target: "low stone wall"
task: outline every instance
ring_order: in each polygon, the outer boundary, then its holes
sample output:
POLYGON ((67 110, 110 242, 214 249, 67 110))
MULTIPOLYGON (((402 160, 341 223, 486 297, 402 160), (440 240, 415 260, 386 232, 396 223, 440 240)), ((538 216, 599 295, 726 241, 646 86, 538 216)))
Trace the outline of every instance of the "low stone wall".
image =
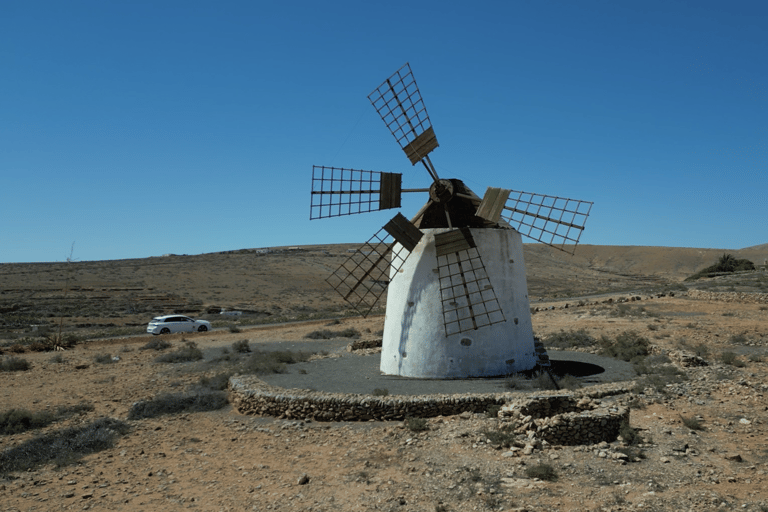
POLYGON ((768 304, 768 293, 725 292, 713 292, 698 290, 688 290, 688 297, 700 300, 710 300, 724 302, 738 302, 753 303, 768 304))
MULTIPOLYGON (((517 403, 527 395, 520 393, 469 394, 450 395, 380 396, 352 394, 328 393, 296 389, 287 390, 269 385, 254 376, 233 376, 229 382, 230 401, 239 413, 295 419, 310 418, 317 421, 344 421, 401 420, 407 417, 423 417, 449 416, 467 412, 484 412, 491 406, 501 406, 509 402, 517 403)), ((567 396, 560 392, 543 392, 527 404, 525 412, 533 412, 536 407, 553 410, 578 410, 578 404, 587 399, 587 404, 600 397, 626 393, 632 388, 634 382, 622 382, 594 386, 567 396)))
POLYGON ((578 396, 567 394, 560 395, 538 396, 511 402, 502 407, 498 414, 500 419, 508 424, 515 432, 546 441, 551 444, 565 445, 595 444, 603 441, 610 442, 617 438, 622 424, 629 422, 630 408, 619 405, 603 406, 600 401, 586 396, 578 396))
POLYGON ((230 400, 240 413, 296 419, 312 418, 317 421, 357 421, 380 420, 401 420, 407 417, 423 417, 448 416, 465 412, 483 412, 493 405, 503 405, 507 400, 506 394, 458 395, 384 396, 331 393, 326 393, 295 389, 288 390, 270 386, 254 376, 236 376, 229 379, 230 400))

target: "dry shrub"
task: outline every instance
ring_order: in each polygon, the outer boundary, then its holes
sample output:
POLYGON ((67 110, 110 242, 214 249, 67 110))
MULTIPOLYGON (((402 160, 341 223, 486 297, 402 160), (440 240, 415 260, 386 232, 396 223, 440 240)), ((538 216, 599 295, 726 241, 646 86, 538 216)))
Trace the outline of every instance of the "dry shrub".
POLYGON ((0 452, 0 475, 15 471, 25 471, 52 462, 58 465, 63 465, 73 463, 86 455, 111 448, 118 436, 126 434, 129 430, 128 425, 119 420, 108 418, 102 418, 83 426, 73 427, 36 437, 16 446, 0 452))
POLYGON ((15 371, 25 371, 31 368, 31 364, 26 360, 22 358, 14 357, 8 357, 0 360, 0 371, 10 372, 15 371))
POLYGON ((170 394, 162 394, 150 400, 142 401, 133 404, 128 414, 128 419, 133 420, 156 417, 167 414, 186 412, 197 412, 217 410, 227 405, 228 401, 226 392, 199 389, 194 392, 170 394))
POLYGON ((182 347, 175 351, 158 356, 155 360, 156 362, 167 363, 175 363, 197 361, 203 359, 202 351, 198 348, 196 343, 191 341, 187 341, 184 347, 182 347))
POLYGON ((558 476, 554 468, 547 464, 538 464, 526 468, 525 472, 527 477, 532 479, 537 478, 541 480, 549 481, 553 481, 557 480, 558 476))
POLYGON ((352 328, 348 328, 340 331, 333 331, 326 329, 313 331, 304 336, 305 338, 312 339, 323 339, 346 338, 356 339, 360 337, 360 332, 356 329, 352 328))
POLYGON ((141 347, 140 346, 139 350, 155 350, 159 351, 167 349, 173 345, 171 343, 163 339, 159 338, 156 338, 151 340, 141 347))

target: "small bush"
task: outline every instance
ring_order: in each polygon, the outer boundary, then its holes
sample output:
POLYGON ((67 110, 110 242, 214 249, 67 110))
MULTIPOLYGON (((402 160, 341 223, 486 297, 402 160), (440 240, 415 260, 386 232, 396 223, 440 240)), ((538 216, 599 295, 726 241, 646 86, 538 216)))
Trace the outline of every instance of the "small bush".
POLYGON ((59 333, 51 333, 46 336, 45 343, 48 347, 48 350, 53 350, 57 347, 68 348, 74 347, 81 339, 74 333, 67 333, 63 334, 59 333))
POLYGON ((647 311, 645 307, 632 307, 627 304, 622 304, 620 303, 612 314, 619 317, 658 317, 658 314, 650 311, 647 311))
POLYGON ((383 388, 376 388, 372 391, 372 395, 377 396, 387 396, 389 395, 389 391, 387 389, 383 388))
POLYGON ((150 400, 134 403, 128 413, 128 419, 133 420, 157 417, 166 414, 172 414, 186 412, 197 412, 217 410, 223 408, 228 402, 226 393, 222 391, 207 391, 200 390, 190 393, 162 394, 150 400))
POLYGON ((0 454, 0 475, 15 471, 23 471, 52 462, 60 466, 74 462, 87 454, 98 452, 112 447, 117 437, 126 434, 129 430, 128 425, 121 421, 110 418, 101 418, 85 426, 73 427, 36 437, 20 445, 4 450, 0 454))
POLYGON ((230 325, 228 328, 229 332, 232 333, 240 333, 241 331, 241 329, 236 325, 230 325))
POLYGON ((545 372, 541 372, 534 377, 531 381, 535 389, 548 390, 553 390, 557 389, 556 383, 550 375, 545 372))
POLYGON ((643 389, 646 387, 650 387, 654 389, 658 392, 664 392, 667 385, 684 381, 688 379, 688 375, 684 371, 673 365, 669 364, 664 364, 657 366, 649 366, 643 361, 634 365, 636 372, 643 377, 638 382, 638 388, 643 389))
POLYGON ((485 430, 480 433, 494 445, 506 448, 519 445, 521 443, 517 441, 517 436, 511 429, 503 428, 496 430, 485 430))
POLYGON ((577 347, 587 347, 595 345, 597 340, 584 329, 566 332, 562 330, 558 333, 549 335, 545 340, 546 346, 552 348, 565 349, 577 347))
POLYGON ((104 354, 99 354, 94 357, 94 362, 100 364, 111 364, 116 362, 117 361, 113 358, 111 354, 103 353, 104 354))
POLYGON ((671 366, 671 360, 665 355, 660 354, 642 358, 636 358, 633 362, 634 369, 638 375, 642 375, 658 373, 674 373, 677 367, 671 366))
POLYGON ((721 354, 721 359, 722 363, 736 367, 744 367, 745 363, 738 358, 737 354, 730 351, 726 351, 721 354))
POLYGON ((195 342, 187 341, 185 346, 173 352, 167 353, 157 357, 154 361, 164 363, 175 363, 195 361, 203 359, 202 351, 198 348, 195 342))
POLYGON ((152 350, 161 351, 169 348, 173 345, 164 339, 160 338, 154 338, 138 349, 141 350, 152 350))
POLYGON ((239 366, 240 373, 249 374, 256 374, 285 373, 287 370, 287 364, 291 364, 308 361, 313 354, 305 351, 294 352, 289 350, 275 351, 260 351, 258 350, 251 353, 249 357, 242 362, 239 366))
POLYGON ((754 353, 749 355, 748 360, 751 362, 762 362, 763 360, 762 356, 759 354, 754 353))
POLYGON ((684 425, 691 430, 695 430, 699 431, 704 430, 704 426, 698 418, 691 416, 692 417, 687 417, 680 415, 681 420, 684 425))
POLYGON ((305 338, 312 339, 323 339, 346 338, 351 338, 356 339, 360 337, 360 332, 356 329, 352 328, 348 328, 340 331, 333 331, 326 329, 313 331, 305 335, 305 338))
POLYGON ((94 405, 86 402, 82 402, 76 405, 68 406, 61 406, 56 409, 56 415, 57 419, 61 419, 78 414, 84 414, 88 412, 92 412, 95 408, 94 405))
POLYGON ((630 362, 637 358, 648 355, 650 343, 648 339, 633 331, 625 331, 617 336, 616 340, 612 341, 605 336, 601 337, 599 343, 601 347, 601 354, 630 362))
POLYGON ((63 363, 64 359, 62 354, 59 353, 52 356, 49 361, 50 363, 59 364, 63 363))
POLYGON ((624 443, 628 445, 635 445, 639 444, 643 441, 637 432, 636 429, 632 428, 628 422, 623 422, 620 427, 619 434, 622 438, 624 443))
POLYGON ((748 342, 748 338, 743 334, 739 334, 735 335, 730 336, 730 343, 735 344, 743 345, 747 343, 748 342))
POLYGON ((513 390, 523 390, 531 388, 530 381, 522 374, 517 373, 510 376, 505 380, 504 385, 505 388, 513 390))
POLYGON ((526 468, 525 473, 527 477, 532 479, 537 478, 541 480, 549 481, 553 481, 557 480, 558 476, 554 468, 547 464, 538 464, 533 466, 526 468))
POLYGON ((752 261, 745 259, 736 259, 733 255, 724 253, 714 265, 705 268, 686 278, 685 281, 695 280, 704 277, 711 277, 718 273, 730 273, 740 271, 756 270, 756 267, 752 261))
POLYGON ((237 353, 250 353, 251 351, 248 340, 247 339, 243 339, 233 343, 232 346, 233 351, 237 353))
POLYGON ((210 377, 202 376, 199 381, 199 386, 207 389, 219 391, 228 389, 229 378, 232 376, 234 372, 223 372, 210 377))
POLYGON ((701 343, 693 347, 693 351, 696 356, 700 357, 705 358, 709 356, 709 349, 705 344, 701 343))
POLYGON ((567 374, 558 380, 558 384, 562 389, 566 389, 571 390, 581 388, 582 384, 580 380, 576 377, 569 374, 567 374))
POLYGON ((42 428, 56 421, 78 414, 83 414, 94 410, 94 405, 86 403, 82 403, 72 406, 61 406, 56 409, 55 413, 50 411, 39 411, 35 412, 24 409, 12 409, 0 412, 0 435, 8 435, 20 433, 35 429, 42 428))
POLYGON ((50 412, 45 411, 39 412, 32 412, 25 409, 12 409, 0 412, 0 435, 9 435, 21 433, 30 430, 44 427, 55 421, 54 415, 50 412))
POLYGON ((28 348, 24 345, 17 343, 8 347, 8 351, 11 353, 19 354, 26 353, 28 348))
POLYGON ((0 371, 8 372, 17 371, 25 371, 31 369, 31 364, 26 360, 22 358, 14 357, 8 357, 0 360, 0 371))
POLYGON ((410 417, 405 418, 405 424, 408 429, 415 432, 425 431, 429 429, 428 423, 426 419, 422 418, 410 417))

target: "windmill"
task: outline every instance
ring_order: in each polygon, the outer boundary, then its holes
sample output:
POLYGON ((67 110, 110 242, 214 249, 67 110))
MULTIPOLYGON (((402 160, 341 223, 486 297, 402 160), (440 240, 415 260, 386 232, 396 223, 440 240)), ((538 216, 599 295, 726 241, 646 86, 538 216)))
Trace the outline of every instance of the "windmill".
POLYGON ((460 180, 440 178, 428 155, 438 147, 437 138, 408 62, 367 96, 413 166, 421 162, 432 180, 428 188, 402 189, 402 174, 313 165, 310 220, 400 208, 402 193, 428 193, 428 202, 410 219, 398 213, 343 263, 326 281, 363 316, 369 314, 383 293, 388 289, 380 371, 386 374, 420 378, 462 378, 505 375, 534 368, 537 363, 527 291, 521 234, 565 252, 573 253, 591 209, 590 202, 490 187, 481 199, 460 180))

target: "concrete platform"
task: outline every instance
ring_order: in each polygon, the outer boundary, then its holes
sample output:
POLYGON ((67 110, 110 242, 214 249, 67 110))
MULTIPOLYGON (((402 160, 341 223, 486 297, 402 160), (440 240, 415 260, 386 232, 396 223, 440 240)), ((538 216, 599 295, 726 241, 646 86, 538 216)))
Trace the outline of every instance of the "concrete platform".
MULTIPOLYGON (((374 389, 385 389, 392 395, 462 394, 471 393, 484 394, 510 391, 505 387, 506 377, 452 380, 428 379, 416 379, 380 374, 380 354, 358 355, 346 351, 348 340, 330 340, 328 341, 260 343, 251 347, 261 350, 323 351, 340 356, 288 366, 288 373, 264 375, 259 377, 268 384, 288 389, 304 389, 332 393, 371 394, 374 389)), ((637 377, 631 363, 580 352, 549 351, 550 359, 557 365, 562 365, 585 363, 602 367, 604 372, 578 378, 585 388, 589 385, 630 380, 637 377)))

